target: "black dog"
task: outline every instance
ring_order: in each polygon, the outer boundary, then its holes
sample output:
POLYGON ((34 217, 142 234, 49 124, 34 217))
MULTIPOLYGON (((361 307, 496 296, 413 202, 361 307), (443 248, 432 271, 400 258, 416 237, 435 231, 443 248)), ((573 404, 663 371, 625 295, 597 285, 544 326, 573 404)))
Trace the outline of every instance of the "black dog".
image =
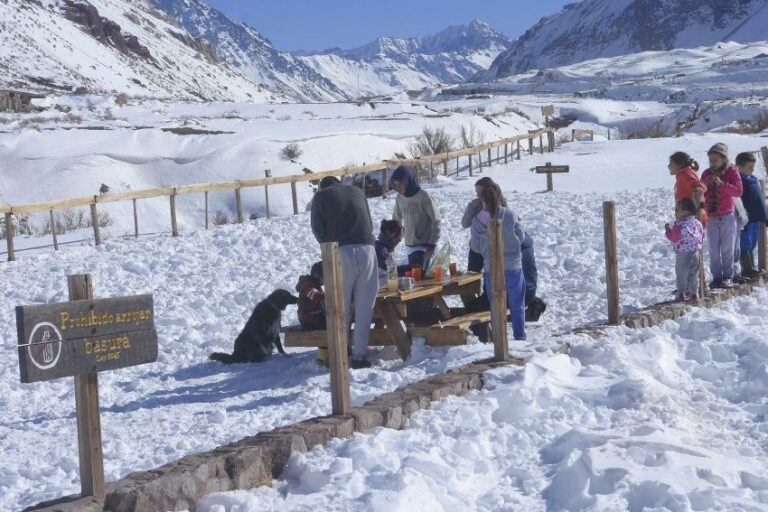
POLYGON ((270 357, 275 345, 280 354, 287 356, 280 341, 281 314, 289 304, 298 304, 298 298, 286 290, 278 289, 272 293, 265 299, 257 304, 252 314, 244 328, 235 341, 233 354, 228 354, 217 352, 211 354, 209 358, 226 364, 252 362, 261 362, 270 357))

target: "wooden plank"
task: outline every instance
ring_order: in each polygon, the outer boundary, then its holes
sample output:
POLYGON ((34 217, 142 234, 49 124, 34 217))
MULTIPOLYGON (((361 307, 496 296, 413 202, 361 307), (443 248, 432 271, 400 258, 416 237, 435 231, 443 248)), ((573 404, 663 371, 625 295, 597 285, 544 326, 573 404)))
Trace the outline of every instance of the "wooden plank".
POLYGON ((210 183, 183 185, 175 188, 177 195, 185 195, 195 193, 201 193, 207 191, 211 192, 218 191, 225 191, 238 189, 239 181, 234 181, 230 182, 210 183))
POLYGON ((468 335, 467 331, 461 328, 455 327, 448 327, 433 326, 429 327, 412 327, 410 331, 412 337, 417 337, 424 338, 427 346, 458 346, 466 344, 468 335))
POLYGON ((0 213, 4 214, 6 213, 10 213, 12 212, 12 208, 11 205, 5 204, 0 204, 0 213))
POLYGON ((384 322, 391 337, 397 348, 399 354, 404 361, 410 355, 411 347, 411 340, 410 336, 402 325, 401 320, 392 304, 384 301, 381 306, 384 317, 384 322))
POLYGON ((7 255, 7 261, 15 261, 14 240, 15 232, 12 220, 12 212, 5 212, 5 231, 6 235, 7 255))
POLYGON ((58 246, 57 231, 57 227, 55 218, 53 210, 49 210, 50 218, 49 216, 50 221, 51 231, 53 241, 54 249, 57 252, 59 248, 58 246))
POLYGON ((440 312, 440 313, 444 320, 450 319, 451 315, 450 309, 444 299, 442 295, 434 295, 433 298, 435 304, 440 312))
POLYGON ((94 232, 94 237, 95 245, 97 246, 101 244, 100 228, 99 223, 97 208, 94 198, 94 201, 90 203, 90 207, 92 227, 94 232))
POLYGON ((440 294, 443 289, 443 285, 427 285, 425 286, 420 286, 412 290, 404 291, 390 292, 386 289, 382 289, 378 294, 378 298, 380 301, 393 302, 406 302, 420 298, 429 297, 440 294))
POLYGON ((173 193, 174 188, 166 187, 134 191, 128 191, 124 192, 107 194, 96 196, 96 203, 102 203, 117 202, 126 200, 139 199, 148 199, 168 196, 173 193))
POLYGON ((605 201, 603 205, 604 241, 605 251, 606 279, 608 310, 608 323, 611 325, 619 325, 620 321, 620 304, 619 289, 618 266, 617 243, 615 212, 615 205, 613 201, 605 201))
POLYGON ((94 201, 94 196, 90 196, 84 197, 63 200, 44 202, 30 204, 17 206, 13 206, 12 210, 14 214, 19 215, 34 213, 45 212, 51 210, 90 206, 94 201))
MULTIPOLYGON (((299 328, 288 328, 283 330, 285 347, 311 347, 328 348, 328 332, 325 330, 303 330, 299 328)), ((369 346, 394 346, 394 341, 385 328, 374 328, 370 330, 369 341, 369 346)), ((354 333, 354 329, 350 329, 349 334, 350 338, 354 333)))
POLYGON ((345 318, 342 275, 340 265, 338 242, 320 244, 324 274, 327 339, 331 387, 332 415, 344 415, 349 413, 350 407, 349 373, 347 330, 345 318))
POLYGON ((500 220, 494 219, 489 224, 488 228, 491 284, 491 301, 492 313, 491 317, 492 329, 492 337, 494 345, 494 359, 500 361, 506 360, 509 356, 507 329, 507 297, 504 267, 504 254, 502 224, 500 220))
MULTIPOLYGON (((75 376, 74 382, 75 386, 76 411, 79 453, 79 465, 81 484, 81 493, 82 497, 93 496, 100 501, 105 498, 105 482, 103 466, 103 456, 99 410, 98 383, 98 373, 88 373, 75 376)), ((93 296, 91 275, 70 275, 68 279, 69 297, 71 301, 90 300, 93 296)))

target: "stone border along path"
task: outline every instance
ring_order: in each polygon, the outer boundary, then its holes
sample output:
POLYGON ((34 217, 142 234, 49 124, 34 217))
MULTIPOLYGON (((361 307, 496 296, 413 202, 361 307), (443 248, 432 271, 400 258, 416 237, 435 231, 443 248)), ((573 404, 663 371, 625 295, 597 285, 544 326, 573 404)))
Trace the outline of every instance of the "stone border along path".
MULTIPOLYGON (((252 488, 270 484, 281 476, 292 452, 306 452, 318 445, 328 443, 331 439, 351 437, 355 432, 367 433, 378 427, 404 429, 410 415, 450 395, 463 396, 484 386, 483 376, 486 371, 509 365, 524 366, 529 359, 512 357, 504 362, 485 360, 461 366, 443 374, 434 375, 378 397, 352 409, 351 415, 319 417, 258 434, 207 452, 190 455, 152 470, 132 473, 107 485, 106 501, 102 504, 87 498, 72 496, 36 505, 25 510, 51 512, 150 512, 187 510, 195 512, 197 501, 210 493, 252 488)), ((695 307, 689 304, 663 302, 621 317, 625 326, 633 329, 655 326, 665 321, 679 318, 695 307)), ((750 294, 754 288, 766 285, 766 277, 760 276, 751 283, 730 289, 711 292, 698 306, 709 308, 723 301, 750 294)), ((617 327, 597 324, 577 328, 565 334, 585 334, 591 337, 600 337, 607 329, 617 327)), ((569 353, 570 343, 565 343, 554 352, 569 353)))

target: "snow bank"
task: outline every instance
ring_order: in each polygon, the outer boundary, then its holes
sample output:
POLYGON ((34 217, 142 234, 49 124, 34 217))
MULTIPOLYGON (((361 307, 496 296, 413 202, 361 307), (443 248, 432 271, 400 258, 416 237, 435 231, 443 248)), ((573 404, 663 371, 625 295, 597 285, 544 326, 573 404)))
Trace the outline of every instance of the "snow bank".
POLYGON ((434 409, 415 413, 406 431, 382 429, 292 456, 283 478, 273 488, 209 495, 198 509, 204 512, 228 512, 252 510, 366 510, 377 511, 434 510, 453 511, 476 510, 580 511, 593 510, 764 510, 768 505, 768 428, 766 422, 768 381, 766 377, 768 322, 768 291, 761 289, 753 296, 732 301, 713 310, 699 310, 678 321, 639 331, 618 328, 598 340, 579 339, 571 355, 541 355, 524 368, 506 368, 486 373, 486 389, 465 399, 447 398, 434 409))

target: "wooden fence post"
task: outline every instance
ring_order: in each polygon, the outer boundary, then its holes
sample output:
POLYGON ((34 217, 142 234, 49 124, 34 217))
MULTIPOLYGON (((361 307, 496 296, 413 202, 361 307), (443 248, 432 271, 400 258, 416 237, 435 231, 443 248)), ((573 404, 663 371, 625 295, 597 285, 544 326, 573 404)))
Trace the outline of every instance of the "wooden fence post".
POLYGON ((575 142, 576 140, 575 133, 576 135, 576 129, 572 129, 572 142, 575 142))
POLYGON ((605 248, 606 281, 608 309, 608 321, 609 325, 619 325, 620 321, 620 304, 619 287, 618 266, 617 243, 615 211, 615 202, 606 200, 603 205, 604 240, 605 248))
POLYGON ((456 157, 456 173, 457 177, 459 176, 460 172, 460 157, 456 157))
POLYGON ((504 161, 506 165, 508 162, 509 149, 509 145, 506 143, 505 142, 504 149, 505 147, 504 154, 504 161))
POLYGON ((504 267, 502 221, 493 219, 488 226, 490 263, 491 267, 491 311, 492 337, 494 345, 494 360, 501 361, 508 359, 509 355, 507 324, 507 297, 504 267))
POLYGON ((478 172, 482 174, 483 165, 482 158, 482 151, 478 151, 478 172))
POLYGON ((533 155, 534 150, 533 143, 533 137, 529 137, 528 140, 529 150, 529 154, 532 155, 533 155))
POLYGON ((49 210, 50 218, 51 231, 53 242, 55 252, 59 249, 58 245, 57 234, 57 228, 54 214, 53 209, 49 210))
MULTIPOLYGON (((81 493, 83 497, 92 496, 101 502, 105 496, 105 482, 103 464, 102 442, 99 411, 98 378, 98 373, 88 373, 74 376, 79 454, 79 464, 81 483, 81 493)), ((92 280, 90 275, 71 275, 67 277, 70 301, 87 300, 93 298, 92 280)))
POLYGON ((14 229, 12 221, 12 212, 5 212, 5 229, 6 235, 7 253, 7 257, 8 261, 15 261, 14 243, 13 239, 14 235, 14 229))
POLYGON ((348 327, 345 323, 345 316, 343 290, 343 278, 340 266, 338 242, 321 244, 321 251, 325 289, 325 300, 328 350, 331 385, 332 415, 343 415, 348 414, 350 407, 349 376, 349 366, 347 348, 348 327))
POLYGON ((448 159, 446 156, 446 158, 443 162, 443 171, 444 176, 448 176, 448 159))
POLYGON ((388 192, 389 188, 388 181, 388 167, 387 167, 383 169, 382 174, 382 181, 383 179, 382 188, 382 197, 386 196, 388 192))
POLYGON ((170 197, 171 224, 172 230, 172 237, 178 237, 179 235, 176 210, 176 190, 174 187, 172 194, 168 197, 170 197))
POLYGON ((92 227, 94 232, 94 239, 97 246, 101 244, 101 240, 99 223, 98 218, 97 205, 96 207, 97 196, 94 196, 93 202, 91 202, 90 207, 92 227))
POLYGON ((488 167, 491 167, 492 163, 492 148, 490 147, 489 146, 487 150, 488 154, 488 162, 487 160, 488 167))
POLYGON ((472 177, 473 177, 473 167, 472 154, 468 155, 469 163, 469 176, 472 177))
POLYGON ((209 191, 206 190, 204 193, 205 211, 205 230, 209 229, 209 191))
POLYGON ((134 231, 135 239, 139 237, 138 212, 137 211, 137 199, 133 198, 135 199, 132 199, 133 213, 134 221, 134 231))
POLYGON ((242 224, 244 220, 243 215, 242 197, 240 184, 238 183, 235 189, 236 210, 237 220, 238 224, 242 224))
POLYGON ((541 132, 539 135, 540 150, 540 154, 544 154, 543 135, 541 132))
MULTIPOLYGON (((768 239, 766 233, 766 227, 764 223, 761 223, 760 228, 758 242, 758 270, 766 270, 766 258, 768 254, 768 239)), ((760 184, 763 197, 765 196, 765 180, 760 180, 760 184)))
POLYGON ((549 137, 549 150, 550 152, 554 152, 555 148, 555 134, 552 130, 548 133, 549 137))
POLYGON ((521 160, 521 144, 519 138, 516 142, 517 154, 517 159, 520 160, 521 160))
POLYGON ((297 186, 295 181, 292 181, 291 184, 292 202, 294 215, 295 215, 299 214, 298 209, 297 186))
MULTIPOLYGON (((265 196, 266 214, 268 219, 271 218, 271 214, 269 196, 269 189, 268 185, 265 185, 265 196)), ((265 177, 267 178, 271 178, 272 176, 272 171, 268 169, 266 170, 265 171, 265 177)))

